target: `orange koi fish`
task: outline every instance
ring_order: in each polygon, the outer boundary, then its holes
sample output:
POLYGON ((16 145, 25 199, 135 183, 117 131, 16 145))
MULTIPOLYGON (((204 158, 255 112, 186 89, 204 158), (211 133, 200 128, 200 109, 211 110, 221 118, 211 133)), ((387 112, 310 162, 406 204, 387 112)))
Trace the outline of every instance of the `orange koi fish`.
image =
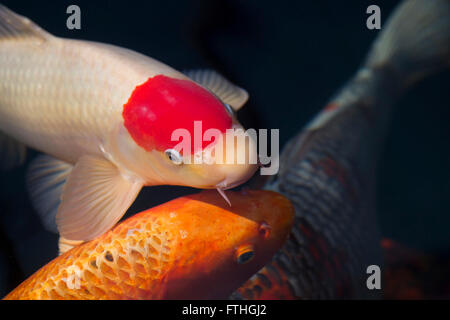
POLYGON ((225 299, 253 274, 263 267, 286 240, 293 222, 294 209, 289 200, 277 193, 269 191, 251 191, 229 192, 233 205, 231 209, 214 191, 205 191, 198 194, 178 198, 129 218, 98 238, 74 248, 50 262, 31 276, 8 295, 4 299, 225 299))

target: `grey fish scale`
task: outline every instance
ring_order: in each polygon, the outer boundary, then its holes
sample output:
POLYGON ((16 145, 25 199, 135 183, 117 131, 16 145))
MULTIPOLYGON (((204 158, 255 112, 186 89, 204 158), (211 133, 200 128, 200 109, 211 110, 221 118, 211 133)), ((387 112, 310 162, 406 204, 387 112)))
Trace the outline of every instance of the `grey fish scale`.
MULTIPOLYGON (((281 193, 290 199, 296 208, 296 219, 292 233, 283 248, 275 256, 271 263, 280 266, 275 272, 282 272, 295 297, 306 299, 359 298, 365 297, 374 298, 379 294, 368 290, 366 286, 366 267, 372 264, 382 265, 381 250, 379 244, 381 239, 377 225, 374 206, 374 195, 375 183, 374 174, 379 142, 384 134, 382 129, 374 135, 372 121, 376 120, 382 123, 384 118, 375 119, 381 114, 373 114, 371 119, 364 108, 373 108, 378 102, 374 100, 372 106, 362 105, 355 105, 344 110, 327 124, 326 130, 305 131, 298 137, 293 138, 284 149, 280 162, 284 165, 276 179, 268 184, 267 188, 281 193), (304 229, 315 236, 307 236, 304 229), (315 258, 312 247, 318 252, 315 258), (338 257, 337 261, 331 257, 338 257)), ((354 84, 350 83, 344 90, 359 90, 361 83, 354 79, 354 84)))
MULTIPOLYGON (((365 271, 368 264, 373 264, 372 257, 377 255, 367 254, 367 252, 376 252, 378 247, 376 224, 374 218, 373 206, 366 204, 371 202, 370 196, 371 188, 364 190, 363 186, 368 186, 368 182, 358 180, 361 175, 354 173, 359 171, 351 161, 354 151, 362 151, 361 145, 367 142, 366 135, 360 134, 360 141, 352 141, 351 137, 355 137, 351 132, 361 132, 361 130, 349 130, 345 123, 334 125, 340 133, 334 132, 343 140, 347 141, 346 148, 340 148, 340 153, 336 153, 332 142, 337 142, 337 145, 342 144, 332 136, 336 137, 330 127, 320 135, 316 137, 314 147, 305 152, 304 158, 313 160, 325 157, 330 157, 338 162, 348 174, 347 185, 343 185, 339 178, 315 174, 316 186, 318 180, 322 178, 322 184, 329 186, 321 189, 321 197, 315 198, 317 205, 308 209, 297 210, 297 217, 301 223, 310 225, 313 230, 323 236, 331 247, 331 251, 344 248, 349 260, 354 263, 345 263, 345 265, 357 272, 355 282, 365 285, 365 271), (330 234, 335 234, 334 240, 328 238, 327 233, 323 230, 328 230, 330 234), (322 216, 322 222, 319 226, 313 221, 322 216), (325 197, 331 193, 338 194, 340 198, 325 197), (345 138, 342 130, 347 130, 351 136, 345 138), (362 247, 363 242, 367 247, 362 247), (350 151, 354 150, 346 154, 346 150, 350 151), (334 230, 328 226, 334 226, 334 230), (334 215, 335 219, 330 218, 334 215)), ((301 179, 293 183, 289 183, 283 180, 283 176, 279 176, 280 192, 288 196, 296 192, 296 186, 302 184, 301 179)), ((293 200, 295 207, 302 207, 297 202, 293 200)), ((381 259, 375 262, 381 264, 381 259)), ((344 114, 340 119, 345 119, 344 114)), ((352 116, 350 119, 356 120, 352 116)), ((366 288, 358 288, 363 290, 366 288)))
MULTIPOLYGON (((348 260, 345 264, 346 272, 340 272, 343 277, 342 282, 348 282, 348 274, 354 278, 349 281, 354 285, 343 297, 355 297, 374 296, 365 286, 366 272, 367 266, 371 264, 383 265, 379 245, 380 235, 377 227, 374 206, 374 196, 375 180, 373 174, 375 169, 378 146, 384 135, 382 127, 379 134, 373 134, 373 126, 370 121, 375 121, 367 117, 368 105, 362 105, 349 108, 334 119, 332 123, 328 124, 327 129, 315 132, 308 144, 303 148, 301 156, 295 155, 299 161, 297 166, 285 166, 290 169, 279 174, 278 180, 272 188, 284 194, 293 201, 296 211, 298 224, 307 225, 325 238, 333 251, 343 248, 348 256, 348 260), (292 179, 291 171, 295 171, 298 177, 298 170, 312 170, 310 165, 301 166, 306 162, 312 163, 326 157, 333 159, 348 173, 345 185, 338 178, 330 176, 320 169, 302 176, 314 176, 315 185, 319 184, 328 186, 320 191, 321 197, 314 199, 322 204, 312 208, 305 207, 304 203, 312 203, 303 199, 311 198, 312 192, 306 192, 307 186, 311 186, 311 181, 305 181, 301 179, 292 179), (318 217, 323 218, 320 226, 315 223, 318 217)), ((317 295, 324 297, 337 290, 329 290, 337 281, 330 282, 322 288, 326 291, 317 295)), ((298 147, 288 145, 283 155, 284 159, 292 157, 291 150, 298 150, 298 147)), ((387 112, 376 114, 378 123, 384 123, 387 112)), ((317 265, 313 271, 317 279, 322 279, 324 275, 317 272, 321 267, 317 265)), ((299 266, 298 274, 302 273, 306 266, 299 266)), ((303 243, 309 243, 315 239, 302 239, 303 243)), ((302 232, 297 232, 297 238, 302 236, 302 232)), ((293 139, 294 141, 307 141, 304 139, 293 139)), ((380 102, 379 109, 384 110, 380 102)), ((356 80, 355 87, 360 87, 356 80)), ((373 101, 372 109, 377 102, 373 101)), ((310 135, 307 131, 304 135, 310 135)))
MULTIPOLYGON (((298 193, 299 192, 290 192, 280 187, 280 191, 284 192, 289 195, 291 200, 298 204, 298 208, 303 212, 310 211, 309 220, 308 222, 317 230, 321 230, 325 233, 334 235, 331 240, 329 238, 330 243, 335 243, 334 238, 341 237, 343 242, 347 244, 356 240, 354 239, 347 239, 349 235, 355 234, 353 230, 348 230, 344 235, 337 234, 339 231, 333 226, 346 225, 350 228, 354 225, 350 219, 350 215, 343 216, 335 214, 339 210, 347 213, 349 204, 343 201, 344 197, 340 198, 327 197, 328 191, 332 190, 334 193, 335 187, 324 188, 322 187, 321 192, 318 197, 315 197, 313 204, 307 191, 298 193)), ((337 185, 334 180, 326 179, 329 186, 337 185)), ((301 180, 295 185, 298 186, 303 185, 301 180)), ((340 193, 344 189, 340 188, 340 193)), ((304 187, 300 190, 306 190, 304 187)), ((295 170, 299 169, 297 166, 295 170)))

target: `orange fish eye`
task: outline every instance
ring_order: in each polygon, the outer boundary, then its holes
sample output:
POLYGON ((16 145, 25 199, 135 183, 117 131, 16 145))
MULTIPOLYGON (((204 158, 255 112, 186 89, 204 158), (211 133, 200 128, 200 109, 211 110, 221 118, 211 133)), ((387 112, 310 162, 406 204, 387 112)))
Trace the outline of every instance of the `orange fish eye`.
POLYGON ((236 253, 236 259, 237 263, 242 264, 243 264, 247 263, 253 259, 254 255, 254 249, 252 245, 248 244, 244 245, 242 245, 237 248, 236 253))

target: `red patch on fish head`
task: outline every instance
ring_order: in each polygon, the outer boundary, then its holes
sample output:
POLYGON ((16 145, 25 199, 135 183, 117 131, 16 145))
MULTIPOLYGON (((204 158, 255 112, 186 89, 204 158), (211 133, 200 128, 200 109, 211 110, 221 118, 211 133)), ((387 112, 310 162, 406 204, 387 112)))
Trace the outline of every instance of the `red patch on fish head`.
MULTIPOLYGON (((232 118, 220 100, 204 88, 192 81, 172 78, 162 75, 158 75, 149 79, 144 83, 136 87, 128 101, 124 106, 123 112, 124 124, 134 141, 148 151, 155 149, 161 151, 173 148, 181 141, 171 141, 172 132, 177 129, 187 129, 191 136, 191 153, 198 151, 194 147, 194 121, 201 121, 202 128, 200 140, 205 131, 211 128, 217 129, 223 133, 232 126, 232 118)), ((201 148, 205 148, 211 142, 202 140, 201 148)))

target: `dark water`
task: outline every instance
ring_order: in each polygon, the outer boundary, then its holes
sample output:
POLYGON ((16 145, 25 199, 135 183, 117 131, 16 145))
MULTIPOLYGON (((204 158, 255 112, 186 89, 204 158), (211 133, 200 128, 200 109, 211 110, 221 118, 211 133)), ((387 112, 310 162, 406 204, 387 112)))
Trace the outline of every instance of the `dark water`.
MULTIPOLYGON (((158 59, 179 70, 194 68, 214 68, 250 92, 250 101, 237 115, 245 127, 262 128, 280 128, 281 146, 322 108, 328 99, 357 69, 378 31, 368 30, 365 25, 367 16, 365 12, 368 5, 377 4, 381 7, 382 23, 398 1, 335 1, 329 0, 307 1, 230 1, 104 1, 23 1, 13 0, 2 2, 9 8, 31 19, 48 31, 58 36, 98 41, 126 47, 158 59), (71 31, 66 28, 66 8, 71 4, 79 5, 82 13, 81 30, 71 31)), ((450 142, 450 113, 449 72, 443 72, 413 87, 397 106, 379 171, 379 220, 384 236, 426 252, 443 254, 450 251, 450 142)), ((44 230, 30 205, 24 181, 26 166, 0 175, 0 297, 5 294, 57 254, 57 236, 44 230)), ((145 189, 129 212, 134 213, 194 190, 186 188, 162 187, 145 189)), ((37 154, 30 152, 28 160, 37 154)))

